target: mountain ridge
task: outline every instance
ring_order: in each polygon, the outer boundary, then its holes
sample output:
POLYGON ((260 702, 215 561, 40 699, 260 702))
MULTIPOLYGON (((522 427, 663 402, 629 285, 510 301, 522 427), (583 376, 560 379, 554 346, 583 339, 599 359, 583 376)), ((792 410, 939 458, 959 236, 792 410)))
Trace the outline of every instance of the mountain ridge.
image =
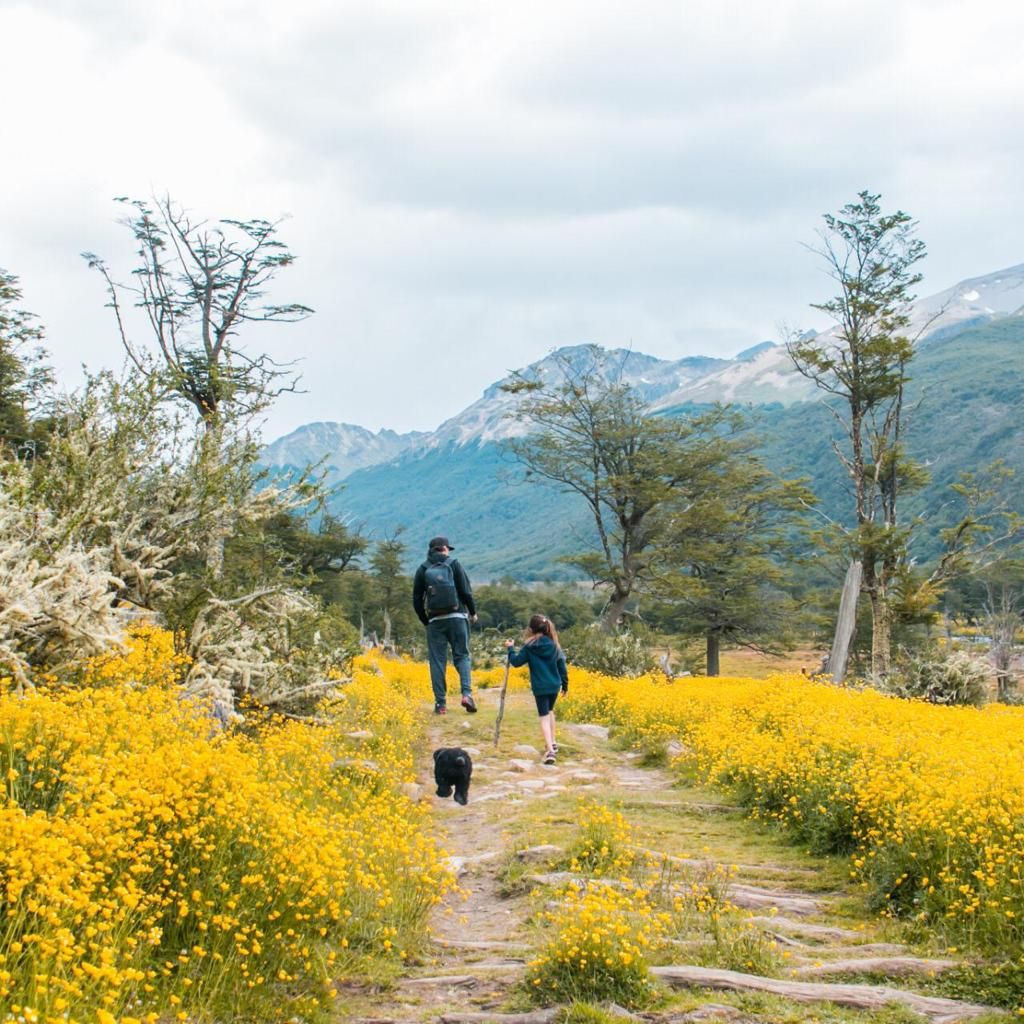
MULTIPOLYGON (((354 472, 417 452, 474 442, 485 443, 522 435, 526 428, 513 417, 517 399, 501 389, 513 378, 510 374, 486 387, 480 397, 432 430, 401 433, 386 429, 373 432, 354 424, 323 422, 306 424, 268 444, 261 454, 261 464, 272 469, 299 470, 308 464, 323 463, 329 483, 338 484, 354 472)), ((815 385, 794 370, 784 345, 763 340, 731 357, 687 356, 673 361, 622 348, 604 350, 607 361, 618 364, 622 379, 635 387, 655 412, 689 404, 733 403, 759 405, 800 403, 815 396, 815 385)), ((911 307, 911 336, 922 330, 921 347, 988 322, 1024 311, 1024 263, 982 275, 966 278, 947 289, 915 301, 911 307)), ((590 346, 572 345, 559 348, 518 372, 538 379, 551 376, 559 359, 577 360, 590 346)))

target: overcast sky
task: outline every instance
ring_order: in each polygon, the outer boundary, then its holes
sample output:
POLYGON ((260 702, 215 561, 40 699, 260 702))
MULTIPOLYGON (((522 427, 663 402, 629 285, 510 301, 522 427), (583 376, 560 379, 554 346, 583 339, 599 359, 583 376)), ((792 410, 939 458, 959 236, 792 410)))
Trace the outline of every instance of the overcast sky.
POLYGON ((198 215, 289 217, 281 233, 299 260, 281 276, 277 297, 313 306, 317 314, 300 325, 255 325, 243 339, 251 350, 301 358, 306 394, 282 398, 265 428, 268 439, 312 420, 342 420, 376 428, 433 429, 506 372, 565 344, 624 345, 659 356, 727 355, 779 334, 779 325, 820 326, 807 305, 829 295, 829 282, 802 243, 812 241, 821 216, 868 187, 916 217, 929 250, 923 294, 1024 260, 1024 60, 1024 5, 1015 2, 722 0, 609 3, 598 0, 363 0, 176 0, 164 4, 107 0, 0 1, 0 266, 20 276, 25 306, 42 316, 53 361, 66 382, 78 380, 78 365, 117 366, 122 358, 100 282, 78 254, 93 249, 126 274, 133 248, 111 197, 168 192, 198 215))

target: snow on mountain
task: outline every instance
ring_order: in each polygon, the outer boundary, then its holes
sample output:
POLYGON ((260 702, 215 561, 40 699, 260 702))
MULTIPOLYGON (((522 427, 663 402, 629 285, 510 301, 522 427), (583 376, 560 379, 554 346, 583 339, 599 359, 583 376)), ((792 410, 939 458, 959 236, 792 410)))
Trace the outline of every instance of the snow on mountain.
POLYGON ((327 483, 336 483, 358 469, 382 463, 398 457, 426 435, 421 432, 398 433, 387 429, 374 433, 358 425, 330 422, 317 422, 304 425, 266 446, 260 456, 261 465, 272 467, 303 467, 323 462, 322 467, 327 473, 327 483))
MULTIPOLYGON (((432 432, 397 433, 386 429, 375 434, 359 426, 340 423, 314 423, 302 427, 266 446, 260 460, 266 466, 299 467, 324 461, 330 483, 339 481, 358 469, 452 445, 490 442, 524 434, 525 426, 512 415, 518 399, 502 389, 512 378, 512 374, 489 386, 477 400, 432 432)), ((784 346, 764 341, 739 353, 735 358, 689 357, 671 361, 624 349, 605 351, 606 359, 624 381, 633 385, 655 411, 686 403, 730 402, 743 404, 794 403, 814 397, 814 385, 794 370, 784 346)), ((921 333, 924 345, 982 322, 1024 312, 1024 268, 1024 264, 963 281, 943 291, 916 301, 911 310, 911 336, 921 333)), ((588 345, 564 347, 521 371, 523 375, 558 383, 561 361, 578 366, 591 358, 588 345)))
POLYGON ((926 337, 948 336, 952 331, 985 320, 1010 315, 1024 308, 1024 263, 1000 271, 962 281, 950 288, 936 294, 919 300, 914 304, 911 329, 915 333, 923 329, 926 337))
MULTIPOLYGON (((502 390, 513 379, 510 375, 486 389, 480 399, 440 426, 425 442, 426 446, 435 447, 450 444, 493 441, 522 435, 526 429, 513 415, 518 399, 502 390)), ((728 360, 705 357, 689 357, 676 361, 664 360, 630 350, 617 349, 605 352, 608 365, 652 404, 680 387, 728 364, 728 360)), ((591 358, 589 345, 562 347, 521 371, 523 375, 556 384, 563 378, 559 363, 566 360, 571 366, 581 366, 591 358)))

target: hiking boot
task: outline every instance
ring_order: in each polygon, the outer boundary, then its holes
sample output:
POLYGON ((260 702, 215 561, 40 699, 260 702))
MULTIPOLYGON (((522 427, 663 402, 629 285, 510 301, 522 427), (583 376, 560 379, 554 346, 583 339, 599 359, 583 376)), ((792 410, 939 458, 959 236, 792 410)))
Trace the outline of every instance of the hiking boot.
POLYGON ((472 696, 466 693, 461 700, 461 704, 468 713, 476 713, 478 709, 472 696))
POLYGON ((552 752, 557 754, 559 747, 557 743, 557 742, 552 744, 551 749, 552 752))
POLYGON ((547 765, 554 765, 556 762, 556 755, 554 750, 548 750, 543 757, 542 764, 547 765))
POLYGON ((447 709, 444 704, 436 704, 434 710, 434 715, 447 715, 447 709))

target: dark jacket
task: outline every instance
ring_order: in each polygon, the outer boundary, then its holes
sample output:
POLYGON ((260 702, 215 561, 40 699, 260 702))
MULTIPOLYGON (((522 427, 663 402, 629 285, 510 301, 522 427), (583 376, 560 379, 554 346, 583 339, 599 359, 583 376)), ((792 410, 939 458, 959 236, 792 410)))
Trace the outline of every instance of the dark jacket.
POLYGON ((426 561, 417 570, 414 579, 412 602, 415 612, 423 624, 427 625, 429 620, 425 605, 426 592, 425 571, 428 565, 442 562, 448 557, 453 572, 454 582, 460 603, 459 612, 472 616, 476 614, 476 608, 469 579, 458 561, 450 556, 445 556, 435 551, 430 551, 426 561))
POLYGON ((512 647, 508 651, 508 659, 511 665, 518 667, 529 664, 531 690, 537 695, 551 695, 568 688, 568 675, 565 654, 548 636, 540 635, 536 639, 524 644, 517 654, 512 647))

